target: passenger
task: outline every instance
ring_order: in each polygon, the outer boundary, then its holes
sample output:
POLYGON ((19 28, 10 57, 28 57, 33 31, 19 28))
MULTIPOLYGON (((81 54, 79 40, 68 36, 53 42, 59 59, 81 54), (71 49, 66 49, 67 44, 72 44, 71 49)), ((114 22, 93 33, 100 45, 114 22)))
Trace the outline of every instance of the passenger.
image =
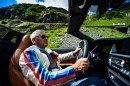
POLYGON ((48 45, 48 37, 45 32, 44 30, 35 30, 30 36, 31 40, 33 45, 32 45, 26 49, 24 51, 21 55, 19 60, 19 64, 23 74, 26 78, 32 82, 37 86, 52 86, 57 85, 74 86, 91 86, 89 85, 96 86, 101 86, 102 83, 101 83, 100 79, 99 79, 95 77, 86 78, 76 81, 73 80, 76 78, 76 74, 79 72, 84 71, 88 69, 89 65, 90 64, 88 59, 86 58, 81 58, 76 61, 72 66, 69 66, 63 69, 60 67, 59 63, 63 61, 68 59, 75 58, 76 54, 78 54, 80 50, 80 48, 78 48, 71 52, 63 54, 59 54, 52 50, 48 48, 46 48, 48 45))

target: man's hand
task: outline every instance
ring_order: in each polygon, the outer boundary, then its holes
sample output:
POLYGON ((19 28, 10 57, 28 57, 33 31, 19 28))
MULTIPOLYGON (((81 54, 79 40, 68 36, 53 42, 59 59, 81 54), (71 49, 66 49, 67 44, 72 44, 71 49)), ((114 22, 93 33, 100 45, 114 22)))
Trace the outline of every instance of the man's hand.
POLYGON ((74 65, 72 65, 75 71, 76 72, 83 71, 83 72, 88 69, 90 63, 88 59, 89 58, 82 58, 78 59, 74 65))
POLYGON ((73 51, 73 55, 76 56, 79 52, 79 51, 82 49, 78 47, 73 51))

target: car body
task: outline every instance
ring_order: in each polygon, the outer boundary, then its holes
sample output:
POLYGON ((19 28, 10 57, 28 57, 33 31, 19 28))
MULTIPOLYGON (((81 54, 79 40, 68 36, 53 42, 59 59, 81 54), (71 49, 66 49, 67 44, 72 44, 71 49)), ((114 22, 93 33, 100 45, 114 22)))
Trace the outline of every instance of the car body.
MULTIPOLYGON (((82 1, 76 0, 69 0, 69 20, 68 33, 80 39, 81 40, 86 40, 88 43, 88 51, 89 59, 91 63, 90 69, 96 72, 103 77, 105 82, 110 83, 107 85, 122 86, 126 86, 130 85, 130 37, 120 38, 106 38, 94 39, 86 34, 83 34, 81 30, 81 26, 83 23, 85 19, 89 9, 91 6, 92 5, 99 5, 99 14, 98 18, 99 18, 106 12, 109 7, 114 8, 116 8, 120 6, 124 1, 125 0, 113 0, 115 1, 107 0, 104 1, 100 0, 80 0, 82 1), (109 6, 108 4, 109 2, 109 6)), ((0 72, 0 81, 1 81, 0 84, 2 86, 11 86, 8 73, 8 67, 10 59, 12 56, 15 50, 18 46, 21 40, 24 35, 23 33, 20 33, 12 30, 6 27, 2 26, 0 26, 0 52, 1 50, 0 58, 1 56, 0 63, 2 67, 2 68, 0 72)), ((74 48, 54 48, 51 50, 54 50, 59 53, 63 53, 68 52, 74 50, 74 48)), ((76 61, 75 59, 64 62, 63 64, 60 64, 64 67, 74 63, 76 61)))

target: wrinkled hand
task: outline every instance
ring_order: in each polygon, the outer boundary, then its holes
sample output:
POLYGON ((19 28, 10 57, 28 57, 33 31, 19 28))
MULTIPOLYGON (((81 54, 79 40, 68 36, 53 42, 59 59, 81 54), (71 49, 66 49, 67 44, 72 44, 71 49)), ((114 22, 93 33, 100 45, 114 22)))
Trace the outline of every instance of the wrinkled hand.
POLYGON ((75 71, 75 72, 79 72, 82 71, 83 72, 87 70, 89 66, 90 62, 89 62, 88 58, 82 58, 78 59, 74 65, 72 65, 75 71))
POLYGON ((82 48, 78 47, 73 51, 73 55, 76 56, 79 52, 81 49, 82 48))

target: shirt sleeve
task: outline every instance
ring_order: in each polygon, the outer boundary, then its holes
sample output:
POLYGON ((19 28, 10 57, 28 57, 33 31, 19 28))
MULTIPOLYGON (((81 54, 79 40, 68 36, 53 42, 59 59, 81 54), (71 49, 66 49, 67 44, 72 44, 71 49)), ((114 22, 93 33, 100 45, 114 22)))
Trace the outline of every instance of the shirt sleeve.
POLYGON ((61 62, 68 59, 75 58, 75 57, 72 52, 68 52, 70 53, 60 54, 59 53, 58 58, 60 62, 61 62))
POLYGON ((54 72, 48 71, 45 65, 38 59, 35 51, 24 51, 26 52, 22 53, 21 58, 20 56, 19 64, 21 68, 22 72, 26 78, 27 78, 31 81, 37 86, 42 85, 46 86, 59 85, 63 84, 74 79, 75 79, 75 72, 72 66, 70 66, 66 68, 59 71, 54 72))
POLYGON ((49 53, 53 53, 58 56, 58 60, 61 62, 68 59, 75 58, 75 57, 72 52, 65 53, 61 54, 58 54, 57 52, 50 50, 52 49, 46 48, 46 51, 49 53))

